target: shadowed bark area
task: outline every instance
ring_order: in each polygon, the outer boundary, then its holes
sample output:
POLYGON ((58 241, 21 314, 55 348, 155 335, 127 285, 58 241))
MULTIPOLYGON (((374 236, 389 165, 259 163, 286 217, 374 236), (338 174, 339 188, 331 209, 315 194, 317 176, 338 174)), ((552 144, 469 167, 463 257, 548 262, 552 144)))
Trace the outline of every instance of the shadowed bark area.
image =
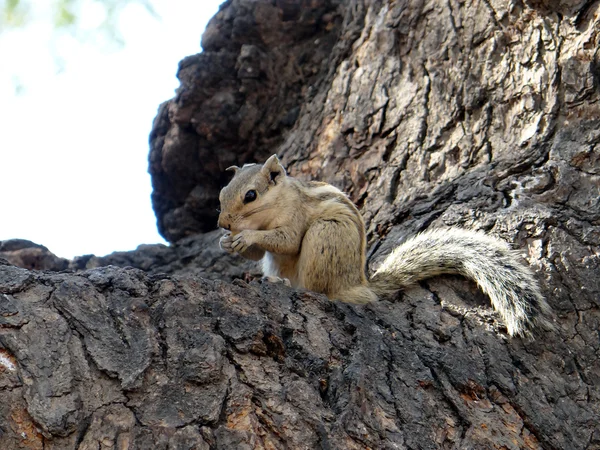
POLYGON ((89 449, 399 448, 600 449, 600 157, 599 62, 600 2, 480 2, 233 0, 226 2, 203 35, 204 52, 181 61, 177 96, 160 107, 151 136, 150 167, 154 185, 153 201, 161 232, 173 246, 147 246, 102 257, 86 256, 70 262, 53 259, 44 247, 24 241, 0 242, 0 314, 0 448, 89 449), (227 182, 226 166, 261 161, 274 152, 280 155, 292 176, 327 181, 346 191, 359 207, 368 225, 370 270, 405 237, 432 226, 459 226, 484 230, 514 244, 532 267, 555 314, 556 331, 540 333, 536 340, 510 339, 476 286, 458 277, 437 277, 387 301, 356 307, 276 284, 242 281, 258 273, 255 266, 218 252, 218 232, 194 235, 215 228, 219 186, 227 182), (57 273, 29 271, 9 264, 38 269, 78 271, 57 273))

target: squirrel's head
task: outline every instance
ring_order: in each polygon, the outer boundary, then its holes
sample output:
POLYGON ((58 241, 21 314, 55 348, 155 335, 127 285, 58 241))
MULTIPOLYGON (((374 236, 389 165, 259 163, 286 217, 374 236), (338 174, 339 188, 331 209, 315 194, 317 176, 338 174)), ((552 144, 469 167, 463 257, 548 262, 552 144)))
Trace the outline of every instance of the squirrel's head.
POLYGON ((273 218, 273 208, 276 208, 278 193, 286 178, 286 172, 276 155, 272 155, 263 165, 247 164, 242 167, 232 166, 227 169, 235 172, 234 176, 230 183, 222 189, 219 196, 220 204, 220 212, 218 222, 219 227, 226 229, 235 233, 244 230, 250 230, 267 229, 269 223, 273 218))

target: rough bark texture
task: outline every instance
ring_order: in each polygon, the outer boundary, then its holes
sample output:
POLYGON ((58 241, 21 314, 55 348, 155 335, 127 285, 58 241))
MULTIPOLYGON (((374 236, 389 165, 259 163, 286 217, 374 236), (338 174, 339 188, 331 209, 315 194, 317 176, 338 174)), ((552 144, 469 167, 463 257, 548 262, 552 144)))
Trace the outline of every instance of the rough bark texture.
POLYGON ((170 246, 160 244, 140 245, 136 250, 116 252, 105 256, 85 255, 77 257, 70 261, 56 256, 45 247, 23 239, 14 239, 0 242, 0 258, 11 264, 22 268, 47 271, 79 271, 107 266, 130 267, 140 269, 151 275, 166 274, 173 274, 224 280, 249 279, 259 277, 261 273, 257 263, 223 253, 218 243, 222 233, 216 230, 212 232, 187 237, 170 246))
POLYGON ((600 154, 599 83, 600 2, 460 2, 291 0, 234 0, 226 2, 203 36, 204 53, 184 59, 178 72, 182 84, 175 98, 161 106, 151 137, 150 169, 155 187, 153 199, 162 234, 175 244, 65 262, 43 256, 45 249, 23 241, 0 243, 0 258, 29 268, 79 271, 58 273, 29 271, 4 263, 0 271, 0 448, 90 449, 399 448, 600 449, 600 154), (223 280, 257 274, 255 267, 217 252, 217 232, 191 236, 214 227, 218 192, 228 165, 261 160, 278 152, 293 176, 328 181, 345 190, 360 207, 369 228, 371 269, 400 240, 429 226, 462 226, 485 230, 515 244, 536 270, 545 295, 556 314, 557 329, 532 340, 508 339, 475 285, 457 277, 437 277, 391 300, 360 307, 331 302, 322 296, 268 283, 223 280), (32 267, 31 253, 44 262, 32 267), (100 267, 109 264, 138 268, 100 267))

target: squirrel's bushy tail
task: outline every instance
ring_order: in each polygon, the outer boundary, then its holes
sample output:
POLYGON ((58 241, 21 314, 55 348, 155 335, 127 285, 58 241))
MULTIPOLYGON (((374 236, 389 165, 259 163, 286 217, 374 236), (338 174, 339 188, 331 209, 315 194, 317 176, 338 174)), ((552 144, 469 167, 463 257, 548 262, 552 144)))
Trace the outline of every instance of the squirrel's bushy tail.
POLYGON ((475 281, 490 298, 493 307, 502 317, 511 336, 526 334, 531 325, 545 324, 550 309, 542 295, 530 269, 521 262, 517 253, 504 242, 479 232, 455 228, 448 228, 424 232, 407 241, 392 251, 370 280, 370 286, 377 295, 387 295, 427 278, 442 274, 460 274, 475 281))

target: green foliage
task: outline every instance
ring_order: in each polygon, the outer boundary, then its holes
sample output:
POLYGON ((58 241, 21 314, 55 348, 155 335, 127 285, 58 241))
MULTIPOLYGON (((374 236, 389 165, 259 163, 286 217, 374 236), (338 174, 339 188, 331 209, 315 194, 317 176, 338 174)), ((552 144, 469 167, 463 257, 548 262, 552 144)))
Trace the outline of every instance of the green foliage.
MULTIPOLYGON (((103 22, 96 31, 105 34, 112 43, 122 44, 122 39, 118 29, 118 17, 123 8, 132 3, 141 4, 153 17, 158 18, 152 4, 152 0, 49 0, 52 19, 52 24, 55 30, 64 30, 83 40, 80 34, 80 18, 78 14, 82 3, 88 1, 100 4, 104 9, 105 17, 103 22)), ((0 0, 0 32, 12 29, 21 29, 27 26, 33 19, 33 11, 36 0, 0 0)))
MULTIPOLYGON (((124 8, 131 4, 142 5, 150 15, 159 20, 159 17, 152 5, 152 0, 0 0, 0 38, 4 32, 8 35, 11 30, 27 30, 29 26, 42 21, 46 24, 50 21, 53 29, 48 42, 48 50, 52 56, 57 74, 62 72, 66 64, 54 45, 61 34, 67 33, 81 43, 94 45, 102 47, 106 50, 115 50, 125 44, 119 28, 119 17, 124 8), (91 4, 100 5, 103 11, 99 14, 102 20, 94 30, 88 26, 82 25, 82 8, 91 4)), ((15 95, 21 95, 27 88, 17 70, 12 76, 12 83, 15 95)))
POLYGON ((1 7, 0 12, 0 29, 21 27, 26 24, 28 15, 27 6, 23 4, 23 2, 19 0, 6 0, 0 3, 1 7))
POLYGON ((58 28, 65 28, 76 24, 77 18, 74 12, 74 0, 57 0, 54 13, 54 25, 58 28))

